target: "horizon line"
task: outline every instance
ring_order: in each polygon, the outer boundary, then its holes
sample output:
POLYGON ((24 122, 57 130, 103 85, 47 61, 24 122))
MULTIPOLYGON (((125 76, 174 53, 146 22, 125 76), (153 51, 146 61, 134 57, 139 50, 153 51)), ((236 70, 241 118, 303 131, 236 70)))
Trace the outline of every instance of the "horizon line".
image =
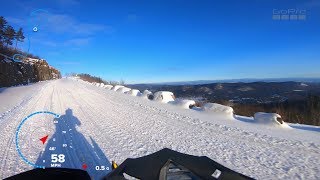
POLYGON ((278 78, 243 78, 231 79, 233 78, 227 79, 211 79, 203 80, 205 79, 193 80, 188 80, 174 81, 170 81, 152 82, 148 82, 130 83, 125 83, 129 85, 144 84, 170 84, 189 83, 195 83, 199 82, 200 83, 206 81, 213 81, 207 83, 215 83, 214 81, 218 81, 222 83, 224 82, 222 81, 230 81, 225 83, 231 83, 231 81, 234 81, 234 83, 240 83, 243 81, 257 82, 262 81, 266 81, 279 80, 276 82, 286 82, 290 81, 307 80, 311 80, 311 79, 320 81, 320 77, 280 77, 278 78), (281 80, 286 80, 284 79, 289 79, 286 81, 278 81, 281 80))

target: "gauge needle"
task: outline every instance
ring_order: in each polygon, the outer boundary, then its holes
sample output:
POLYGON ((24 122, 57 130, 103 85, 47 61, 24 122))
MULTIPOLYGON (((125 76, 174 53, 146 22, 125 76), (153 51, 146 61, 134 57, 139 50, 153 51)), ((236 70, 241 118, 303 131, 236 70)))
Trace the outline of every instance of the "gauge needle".
POLYGON ((48 137, 48 135, 45 136, 41 138, 40 137, 40 141, 44 144, 46 141, 48 137))

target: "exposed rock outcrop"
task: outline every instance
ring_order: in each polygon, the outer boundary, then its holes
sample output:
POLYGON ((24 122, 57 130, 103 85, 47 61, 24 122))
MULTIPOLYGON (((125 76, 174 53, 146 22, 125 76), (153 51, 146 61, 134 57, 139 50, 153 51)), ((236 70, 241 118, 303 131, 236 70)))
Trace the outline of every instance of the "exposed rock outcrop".
POLYGON ((34 59, 28 58, 28 59, 22 62, 16 62, 0 61, 0 87, 7 87, 16 85, 25 84, 41 81, 61 78, 61 75, 59 71, 53 67, 48 64, 45 60, 41 59, 34 59))

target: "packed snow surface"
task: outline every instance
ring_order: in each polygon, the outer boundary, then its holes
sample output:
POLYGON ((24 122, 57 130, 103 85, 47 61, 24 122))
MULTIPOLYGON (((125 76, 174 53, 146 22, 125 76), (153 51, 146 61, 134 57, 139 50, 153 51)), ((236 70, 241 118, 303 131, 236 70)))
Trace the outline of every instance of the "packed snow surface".
MULTIPOLYGON (((72 142, 73 147, 64 149, 60 147, 56 150, 65 152, 68 168, 81 168, 80 161, 88 164, 88 171, 91 176, 98 177, 105 175, 106 171, 95 172, 95 166, 107 165, 113 160, 120 164, 127 158, 135 158, 150 154, 166 147, 184 153, 200 156, 207 156, 213 160, 227 167, 256 179, 320 179, 320 127, 295 124, 287 124, 293 128, 280 128, 255 122, 254 118, 250 117, 236 116, 231 117, 217 116, 214 112, 208 113, 179 107, 125 94, 119 93, 72 79, 62 79, 38 83, 25 86, 0 89, 0 129, 2 133, 0 137, 0 179, 5 178, 32 168, 19 157, 15 147, 15 133, 18 125, 22 120, 33 112, 47 110, 60 114, 62 121, 61 128, 70 128, 65 136, 60 135, 56 142, 72 142)), ((32 132, 25 131, 21 132, 21 141, 26 140, 31 143, 38 142, 37 146, 42 147, 39 143, 40 132, 42 128, 35 119, 34 123, 28 124, 32 132)), ((25 148, 23 154, 32 162, 37 162, 38 156, 45 157, 48 152, 48 144, 44 144, 43 150, 35 151, 36 147, 21 143, 21 148, 25 148)), ((53 125, 46 128, 55 130, 55 126, 53 125)), ((48 143, 52 143, 51 132, 48 143)))

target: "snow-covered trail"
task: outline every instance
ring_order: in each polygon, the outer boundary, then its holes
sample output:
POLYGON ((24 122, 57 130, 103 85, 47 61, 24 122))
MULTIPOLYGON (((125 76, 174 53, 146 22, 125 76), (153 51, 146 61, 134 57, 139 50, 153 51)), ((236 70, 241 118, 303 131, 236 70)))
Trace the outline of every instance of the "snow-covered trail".
MULTIPOLYGON (((107 90, 70 79, 62 79, 53 81, 44 82, 25 87, 28 91, 28 96, 12 96, 10 101, 3 101, 2 93, 0 93, 0 105, 10 109, 0 115, 0 129, 2 133, 0 137, 0 179, 4 178, 33 168, 22 161, 15 149, 15 132, 18 125, 23 118, 36 111, 48 110, 65 116, 66 125, 60 128, 75 128, 72 135, 60 136, 57 141, 72 141, 73 149, 64 153, 69 157, 68 166, 75 168, 81 168, 82 159, 87 159, 88 170, 91 174, 95 172, 93 165, 108 165, 103 161, 110 160, 115 160, 120 163, 129 157, 137 157, 149 154, 166 147, 185 153, 196 155, 204 155, 234 170, 257 179, 320 179, 320 132, 293 129, 287 130, 269 129, 240 121, 220 118, 194 111, 180 109, 171 105, 154 102, 107 90), (69 108, 72 112, 72 116, 66 115, 69 108), (79 123, 69 122, 78 118, 79 123)), ((33 148, 26 152, 32 154, 33 148)), ((38 157, 33 157, 34 163, 38 157)), ((106 172, 97 173, 101 175, 106 172)), ((10 87, 5 91, 10 91, 10 87)))

